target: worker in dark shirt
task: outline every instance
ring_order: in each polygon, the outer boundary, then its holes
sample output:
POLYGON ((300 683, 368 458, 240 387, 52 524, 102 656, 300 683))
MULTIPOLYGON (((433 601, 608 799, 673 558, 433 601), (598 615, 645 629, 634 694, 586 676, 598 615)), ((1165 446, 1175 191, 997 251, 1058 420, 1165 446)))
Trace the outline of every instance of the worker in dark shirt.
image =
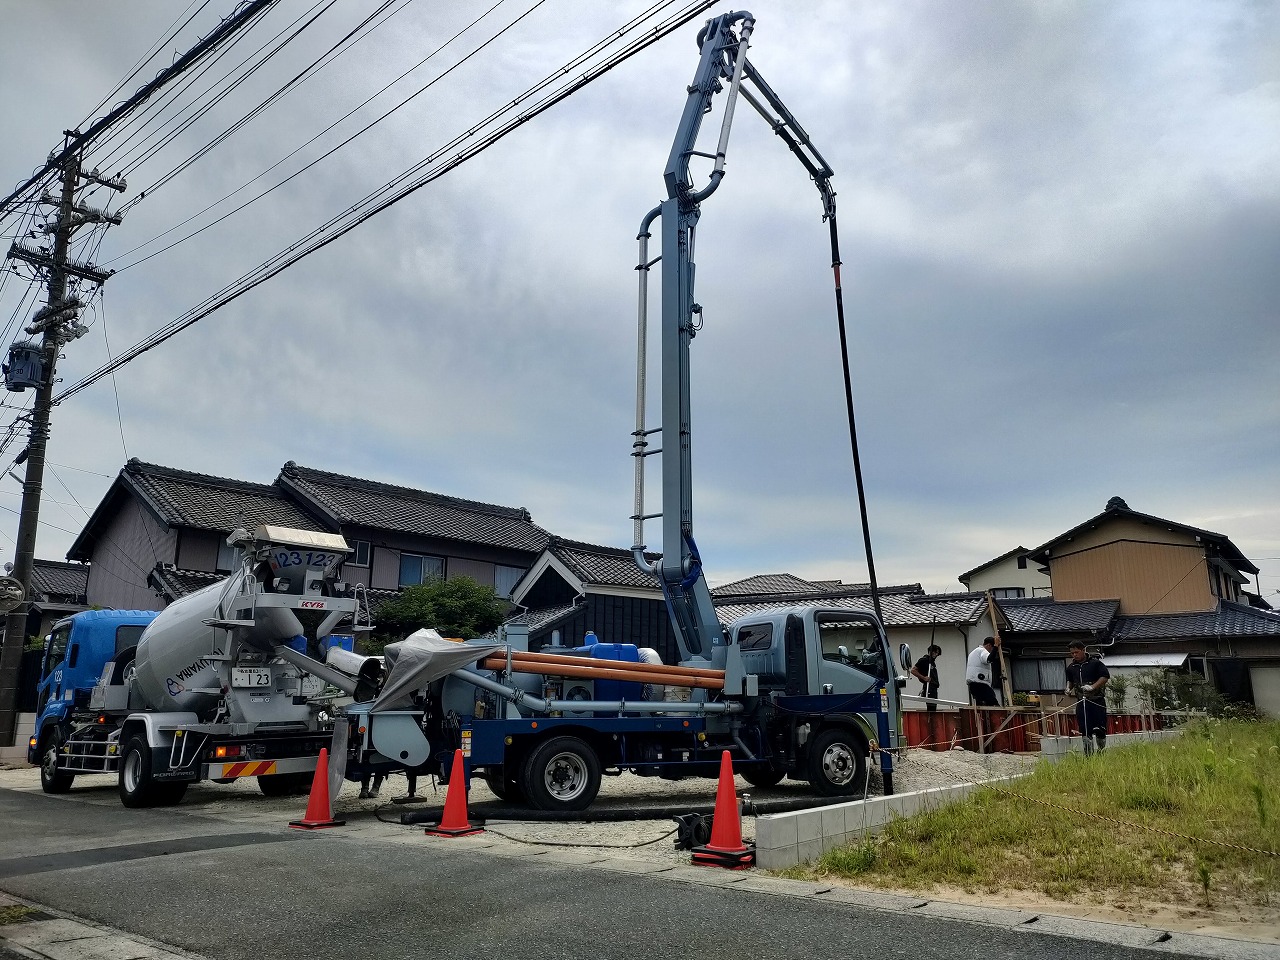
POLYGON ((1076 707, 1076 716, 1086 755, 1105 749, 1107 727, 1107 712, 1105 698, 1105 687, 1110 677, 1109 670, 1101 659, 1088 657, 1084 642, 1074 639, 1068 646, 1071 659, 1066 668, 1067 688, 1068 694, 1079 698, 1076 707))
POLYGON ((926 710, 932 712, 937 710, 937 700, 940 682, 935 660, 942 652, 939 646, 931 644, 928 648, 926 656, 921 657, 912 668, 910 672, 914 677, 922 682, 921 696, 928 699, 926 710))

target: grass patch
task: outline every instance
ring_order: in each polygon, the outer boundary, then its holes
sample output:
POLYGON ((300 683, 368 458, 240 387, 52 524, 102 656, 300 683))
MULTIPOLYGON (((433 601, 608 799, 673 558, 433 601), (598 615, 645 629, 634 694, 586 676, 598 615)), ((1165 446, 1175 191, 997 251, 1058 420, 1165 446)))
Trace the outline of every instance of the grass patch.
POLYGON ((1030 889, 1063 899, 1089 894, 1161 893, 1174 899, 1190 894, 1202 902, 1227 896, 1262 901, 1280 892, 1280 858, 1239 848, 1280 851, 1280 821, 1271 808, 1280 796, 1280 723, 1211 720, 1191 725, 1179 739, 1109 750, 1098 756, 1073 755, 1056 764, 1040 763, 1032 774, 1006 788, 979 790, 964 802, 888 824, 878 836, 825 854, 814 867, 799 869, 803 877, 837 876, 885 886, 913 888, 948 885, 971 890, 1030 889))
POLYGON ((22 905, 13 905, 11 906, 0 906, 0 926, 26 921, 33 914, 39 913, 35 908, 22 905))

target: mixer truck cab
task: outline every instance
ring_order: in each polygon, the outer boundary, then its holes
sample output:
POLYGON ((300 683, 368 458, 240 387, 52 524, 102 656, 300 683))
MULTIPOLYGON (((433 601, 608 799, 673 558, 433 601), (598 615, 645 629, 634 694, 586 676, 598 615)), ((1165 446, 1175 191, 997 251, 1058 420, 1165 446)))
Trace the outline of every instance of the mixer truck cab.
POLYGON ((37 722, 28 746, 28 762, 36 764, 47 750, 55 750, 66 738, 66 728, 74 710, 87 708, 90 696, 107 663, 130 656, 144 630, 159 614, 154 611, 128 610, 89 610, 57 621, 46 638, 40 678, 37 688, 37 722))

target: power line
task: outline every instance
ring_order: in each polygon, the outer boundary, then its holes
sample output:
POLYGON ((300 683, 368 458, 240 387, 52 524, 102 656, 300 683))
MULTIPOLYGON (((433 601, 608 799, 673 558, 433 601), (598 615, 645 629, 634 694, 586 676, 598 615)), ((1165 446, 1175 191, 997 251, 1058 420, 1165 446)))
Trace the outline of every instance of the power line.
MULTIPOLYGON (((451 73, 516 23, 544 4, 548 0, 539 0, 531 8, 501 31, 491 37, 461 60, 353 134, 277 183, 212 221, 158 250, 118 268, 117 272, 122 272, 163 253, 217 225, 288 183, 364 134, 451 73)), ((446 48, 504 1, 500 0, 482 14, 455 34, 412 67, 358 106, 262 173, 230 194, 188 218, 170 230, 109 261, 114 262, 152 243, 237 193, 341 123, 389 88, 446 48)))
POLYGON ((84 132, 71 132, 63 148, 51 155, 46 164, 0 203, 0 218, 7 216, 14 201, 23 196, 30 188, 64 167, 71 158, 78 155, 101 134, 129 115, 159 90, 203 59, 208 53, 244 27, 274 4, 278 0, 246 0, 239 10, 221 23, 218 27, 132 96, 93 124, 84 132))
MULTIPOLYGON (((435 162, 573 70, 629 32, 626 28, 615 31, 584 53, 388 183, 236 281, 116 358, 78 381, 53 399, 58 404, 128 363, 324 247, 501 140, 505 136, 675 30, 714 4, 716 0, 699 0, 641 35, 621 50, 551 92, 483 138, 433 168, 435 162)), ((632 26, 651 15, 647 13, 631 22, 632 26)), ((656 4, 650 12, 671 4, 656 4)))
MULTIPOLYGON (((432 59, 500 6, 506 0, 499 0, 412 66, 301 145, 234 190, 187 217, 174 226, 152 238, 106 261, 107 265, 119 261, 165 237, 233 197, 309 146, 432 59)), ((330 150, 281 181, 225 214, 158 251, 124 266, 120 270, 128 269, 201 233, 277 189, 334 152, 330 150)), ((369 124, 355 135, 360 136, 373 125, 369 124)), ((335 150, 350 142, 351 137, 337 145, 335 150)), ((383 114, 374 124, 390 115, 394 110, 383 114)), ((149 188, 146 193, 150 194, 155 188, 149 188)))

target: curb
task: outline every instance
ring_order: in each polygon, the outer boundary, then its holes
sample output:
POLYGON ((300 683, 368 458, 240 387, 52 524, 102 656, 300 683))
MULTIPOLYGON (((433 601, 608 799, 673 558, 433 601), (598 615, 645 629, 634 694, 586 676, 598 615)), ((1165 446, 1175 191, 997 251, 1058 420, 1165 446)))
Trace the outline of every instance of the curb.
POLYGON ((32 911, 30 918, 0 925, 0 945, 20 955, 38 960, 206 960, 199 955, 139 936, 125 934, 115 929, 80 919, 70 914, 37 904, 0 892, 0 909, 8 907, 25 907, 32 911))

